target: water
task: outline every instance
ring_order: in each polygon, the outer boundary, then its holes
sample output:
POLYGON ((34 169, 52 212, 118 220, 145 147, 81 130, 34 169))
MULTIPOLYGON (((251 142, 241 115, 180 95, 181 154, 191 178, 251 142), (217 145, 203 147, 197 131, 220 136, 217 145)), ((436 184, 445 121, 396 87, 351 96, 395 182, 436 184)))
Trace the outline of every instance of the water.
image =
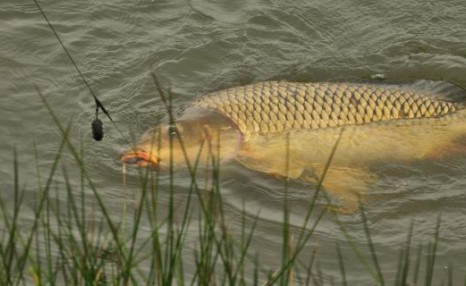
MULTIPOLYGON (((177 115, 195 98, 213 90, 270 79, 296 81, 370 81, 373 74, 383 74, 390 82, 408 82, 418 79, 446 80, 466 87, 466 5, 460 0, 425 1, 413 0, 376 2, 364 0, 324 1, 219 1, 203 0, 181 1, 41 1, 43 8, 91 85, 127 138, 135 137, 166 117, 161 100, 156 94, 149 72, 156 71, 165 89, 170 89, 174 96, 174 110, 177 115)), ((138 196, 135 172, 129 177, 129 194, 123 191, 119 153, 126 147, 124 138, 104 117, 105 139, 95 143, 90 136, 90 124, 94 116, 94 103, 88 91, 32 2, 5 0, 0 5, 0 134, 1 186, 3 199, 13 201, 13 149, 17 150, 22 185, 27 191, 26 203, 31 205, 37 192, 35 150, 43 176, 49 170, 62 136, 35 91, 35 85, 40 89, 64 126, 71 120, 71 141, 85 149, 85 163, 91 171, 100 193, 117 218, 123 200, 136 201, 138 196)), ((445 265, 453 264, 455 282, 464 280, 466 251, 465 188, 466 155, 451 159, 402 165, 379 166, 380 178, 374 187, 369 206, 369 224, 384 273, 389 281, 396 271, 398 253, 406 238, 410 222, 415 219, 413 245, 426 244, 432 238, 438 214, 442 214, 441 236, 436 271, 437 282, 446 278, 445 265)), ((247 170, 236 164, 231 164, 225 168, 222 186, 227 218, 235 228, 240 226, 239 215, 244 207, 251 217, 261 210, 254 251, 272 267, 279 264, 284 181, 247 170)), ((317 248, 319 266, 324 274, 339 277, 335 243, 341 244, 351 285, 373 285, 373 280, 358 260, 331 217, 325 217, 319 226, 316 235, 303 252, 310 253, 317 248)), ((290 184, 291 223, 298 228, 306 211, 310 186, 298 181, 290 184)), ((358 214, 341 218, 369 260, 370 259, 358 214)), ((71 156, 65 155, 62 161, 71 175, 80 174, 71 156)), ((187 195, 186 176, 182 175, 176 193, 181 200, 187 195)), ((25 210, 21 217, 26 222, 32 220, 30 212, 25 210)), ((162 195, 161 202, 169 199, 162 195)))

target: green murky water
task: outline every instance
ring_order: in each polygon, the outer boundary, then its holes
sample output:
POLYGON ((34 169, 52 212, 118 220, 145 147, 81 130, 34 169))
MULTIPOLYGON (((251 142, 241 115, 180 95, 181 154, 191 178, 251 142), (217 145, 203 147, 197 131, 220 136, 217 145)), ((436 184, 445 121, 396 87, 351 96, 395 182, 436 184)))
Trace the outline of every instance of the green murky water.
MULTIPOLYGON (((371 81, 371 76, 382 73, 390 82, 407 82, 419 79, 445 80, 466 87, 466 4, 462 1, 378 1, 356 0, 332 1, 214 1, 210 0, 172 1, 48 1, 41 1, 43 8, 91 85, 127 138, 138 137, 143 131, 166 118, 161 99, 156 95, 149 71, 156 71, 166 89, 172 89, 174 110, 178 114, 194 99, 210 91, 263 80, 316 81, 371 81)), ((90 136, 90 124, 94 115, 94 104, 91 96, 31 0, 3 0, 0 6, 0 185, 2 196, 7 202, 13 200, 13 148, 17 149, 21 179, 27 191, 26 205, 33 206, 37 182, 34 147, 37 151, 40 171, 46 172, 52 164, 61 136, 35 90, 35 85, 41 90, 63 124, 72 121, 71 140, 85 150, 85 161, 105 201, 111 208, 112 216, 118 218, 124 201, 130 205, 138 199, 136 171, 130 171, 128 189, 122 187, 119 154, 127 145, 119 132, 105 119, 105 139, 95 143, 90 136)), ((431 239, 438 214, 443 214, 436 272, 437 281, 445 279, 444 265, 453 264, 455 281, 464 280, 466 251, 466 156, 431 162, 415 162, 409 165, 385 165, 378 168, 379 180, 373 187, 369 207, 370 226, 383 271, 388 280, 395 275, 400 247, 405 242, 410 220, 415 222, 413 245, 425 244, 431 239)), ((244 207, 251 217, 261 212, 253 247, 268 268, 279 265, 284 181, 250 171, 236 164, 229 164, 222 174, 222 189, 225 213, 233 228, 241 226, 239 217, 244 207)), ((351 285, 372 285, 373 280, 358 260, 331 217, 326 217, 320 224, 314 237, 303 252, 311 254, 316 248, 318 264, 324 275, 340 277, 334 243, 341 243, 351 285)), ((290 184, 291 224, 298 227, 302 224, 311 192, 310 186, 298 181, 290 184)), ((369 258, 360 218, 358 214, 341 218, 369 258)), ((181 203, 187 196, 188 175, 178 174, 176 197, 181 203)), ((67 154, 62 161, 79 187, 79 169, 67 154)), ((26 206, 20 217, 26 227, 32 218, 26 206)), ((196 222, 186 244, 195 243, 196 222)), ((187 261, 186 272, 193 268, 192 262, 187 261)), ((169 198, 161 192, 161 204, 169 198)), ((162 184, 168 184, 167 176, 162 175, 162 184)))

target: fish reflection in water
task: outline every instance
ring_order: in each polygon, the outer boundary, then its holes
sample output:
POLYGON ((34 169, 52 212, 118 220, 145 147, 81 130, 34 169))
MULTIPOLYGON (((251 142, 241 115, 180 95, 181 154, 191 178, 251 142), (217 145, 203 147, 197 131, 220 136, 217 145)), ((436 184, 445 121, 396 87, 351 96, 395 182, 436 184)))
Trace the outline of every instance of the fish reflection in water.
POLYGON ((206 144, 200 156, 200 162, 205 162, 210 155, 219 153, 220 161, 234 160, 255 171, 286 177, 316 182, 322 174, 337 141, 338 145, 323 182, 324 189, 339 201, 340 211, 351 211, 356 209, 358 202, 377 178, 369 169, 376 164, 438 158, 454 152, 462 152, 466 149, 458 142, 466 132, 465 115, 466 93, 460 88, 445 82, 421 81, 407 85, 394 85, 343 83, 297 83, 272 81, 231 88, 211 93, 194 102, 176 122, 174 126, 160 125, 147 131, 136 146, 125 151, 122 157, 124 163, 163 169, 168 166, 170 150, 170 137, 174 138, 172 148, 173 164, 178 167, 197 160, 200 148, 206 144), (177 139, 179 135, 184 146, 177 139))

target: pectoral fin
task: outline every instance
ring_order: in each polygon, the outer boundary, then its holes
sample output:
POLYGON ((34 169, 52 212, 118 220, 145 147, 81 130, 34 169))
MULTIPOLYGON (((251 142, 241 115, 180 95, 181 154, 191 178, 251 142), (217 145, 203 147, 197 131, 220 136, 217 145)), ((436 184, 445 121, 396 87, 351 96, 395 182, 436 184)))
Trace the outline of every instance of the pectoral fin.
POLYGON ((239 163, 252 170, 276 176, 285 177, 295 179, 301 176, 304 169, 296 164, 292 164, 288 163, 283 159, 274 157, 273 158, 274 154, 264 154, 265 156, 256 157, 246 156, 242 157, 240 156, 236 158, 239 163))
POLYGON ((442 145, 439 145, 434 148, 433 147, 430 151, 425 154, 424 158, 427 158, 436 160, 443 159, 446 157, 448 158, 449 156, 466 154, 466 145, 463 144, 459 142, 449 142, 442 145))
MULTIPOLYGON (((366 194, 370 185, 376 180, 375 175, 364 169, 342 168, 329 168, 323 179, 323 189, 332 196, 329 199, 329 207, 334 210, 340 213, 354 213, 358 208, 360 202, 364 203, 366 194), (338 200, 336 204, 331 203, 332 199, 338 200)), ((317 179, 310 179, 315 182, 317 179)))
POLYGON ((304 169, 303 162, 294 156, 294 154, 290 154, 290 152, 286 152, 286 146, 278 144, 255 144, 245 144, 238 153, 236 160, 247 168, 257 171, 277 176, 285 177, 294 179, 300 177, 304 169))

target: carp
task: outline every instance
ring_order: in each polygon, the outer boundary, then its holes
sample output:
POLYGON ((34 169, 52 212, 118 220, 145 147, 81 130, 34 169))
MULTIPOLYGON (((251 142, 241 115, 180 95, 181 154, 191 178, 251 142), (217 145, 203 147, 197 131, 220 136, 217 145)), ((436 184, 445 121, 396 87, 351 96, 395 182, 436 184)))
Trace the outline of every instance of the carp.
POLYGON ((463 150, 460 140, 466 133, 465 115, 466 99, 464 90, 452 84, 443 82, 423 81, 405 85, 383 84, 316 82, 304 83, 277 81, 268 81, 221 90, 204 96, 192 103, 176 121, 173 125, 161 124, 147 131, 136 146, 125 151, 121 159, 125 163, 156 168, 166 168, 171 153, 173 164, 177 167, 197 160, 201 163, 214 154, 222 161, 235 160, 246 167, 256 171, 294 179, 302 179, 316 183, 321 176, 337 141, 336 151, 323 180, 323 188, 340 201, 342 207, 349 210, 357 207, 358 201, 377 177, 371 171, 371 166, 398 161, 410 161, 440 157, 450 152, 463 150), (208 151, 199 151, 203 145, 208 146, 208 151))

